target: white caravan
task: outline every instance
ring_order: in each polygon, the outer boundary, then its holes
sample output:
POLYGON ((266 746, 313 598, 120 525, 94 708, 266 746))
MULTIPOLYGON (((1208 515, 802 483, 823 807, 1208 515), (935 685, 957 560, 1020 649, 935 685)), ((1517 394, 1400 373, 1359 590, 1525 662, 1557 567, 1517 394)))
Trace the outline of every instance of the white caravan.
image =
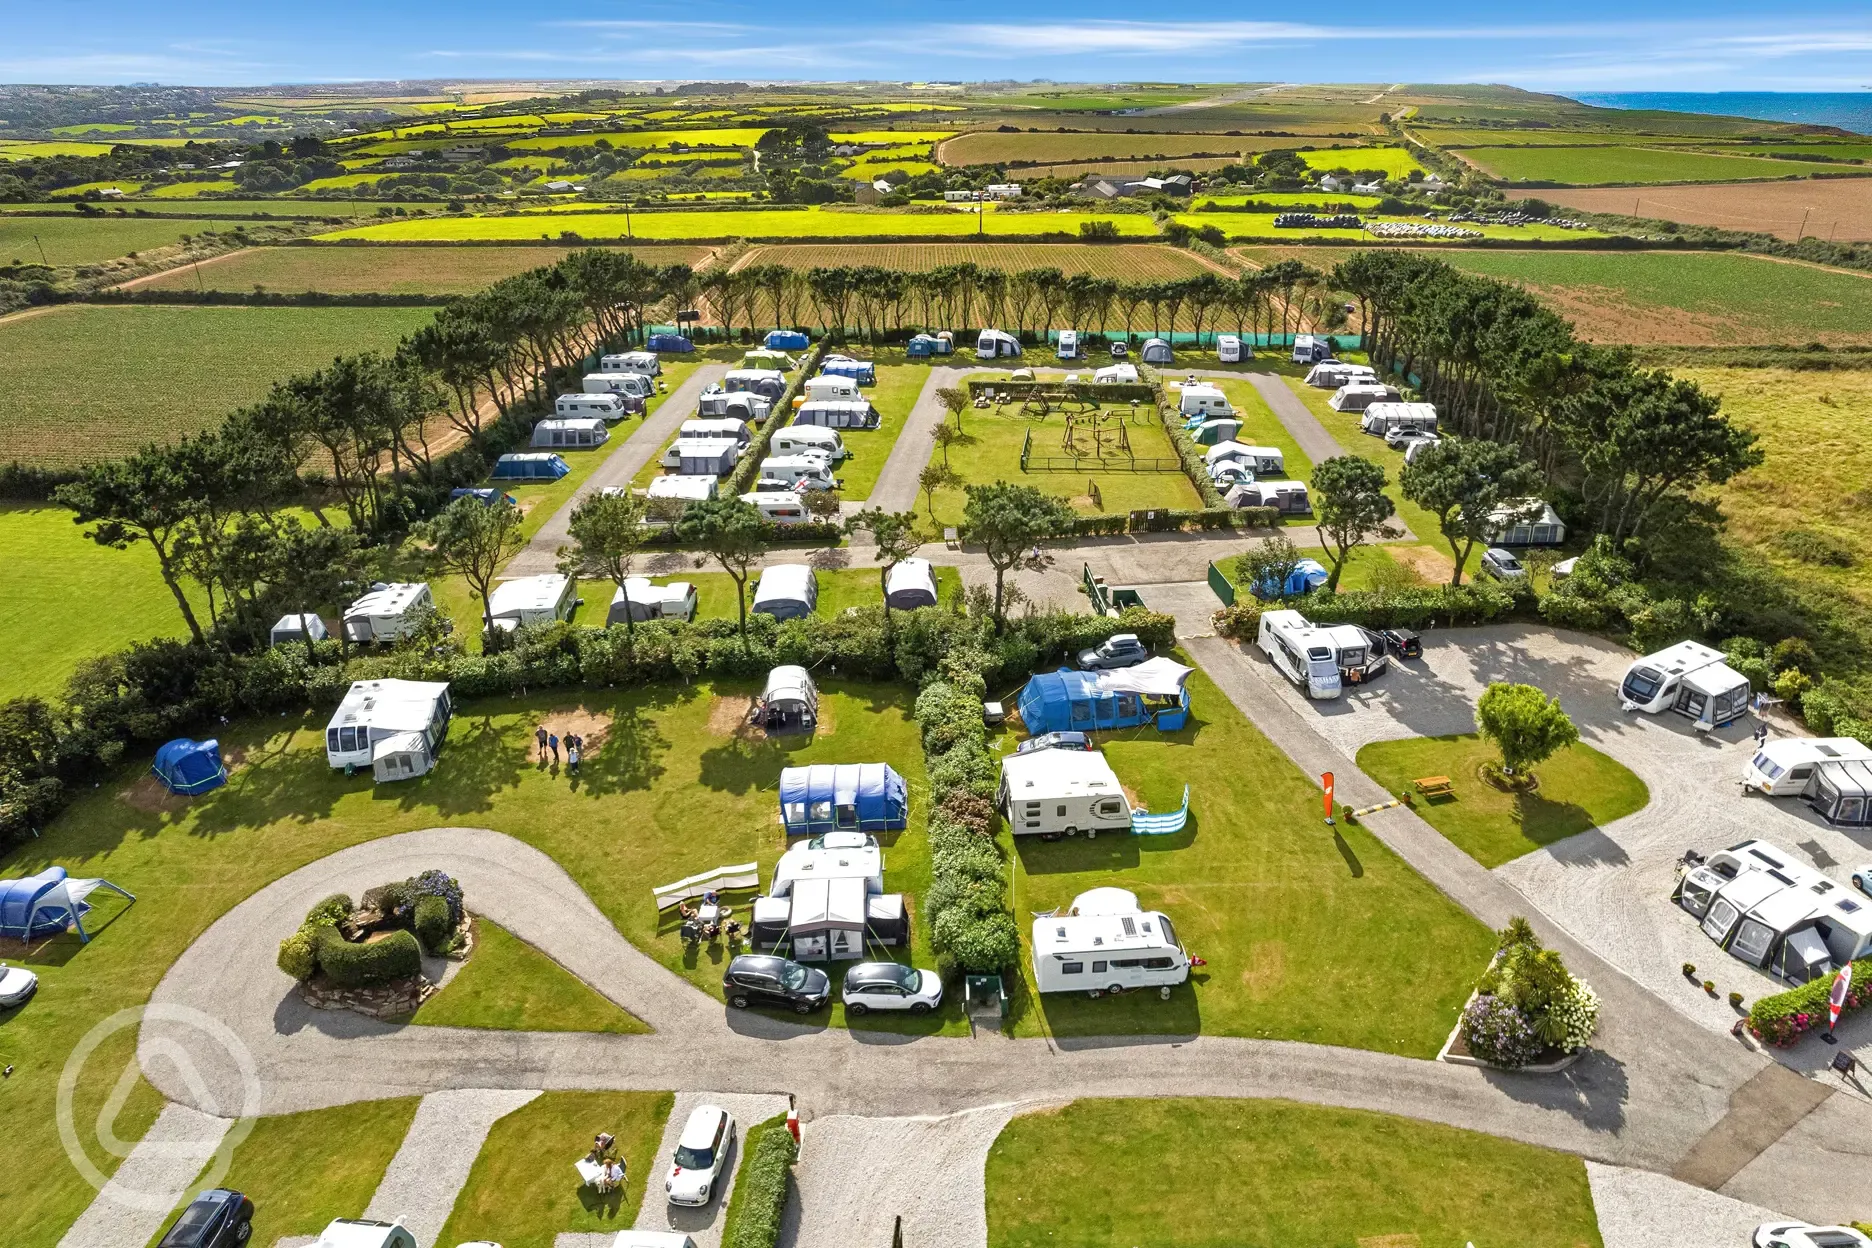
POLYGON ((593 394, 614 393, 628 400, 644 401, 655 394, 655 382, 645 375, 633 372, 601 372, 585 375, 582 383, 586 393, 593 394))
POLYGON ((1360 421, 1361 432, 1385 436, 1397 431, 1413 434, 1434 434, 1438 432, 1438 416, 1434 404, 1424 403, 1382 401, 1373 403, 1366 407, 1360 421))
POLYGON ((408 734, 421 735, 424 750, 431 760, 446 736, 453 709, 447 683, 385 679, 353 682, 328 724, 326 738, 328 764, 335 769, 370 767, 379 744, 397 744, 408 734))
POLYGON ((1368 365, 1351 364, 1333 359, 1319 362, 1312 367, 1305 378, 1305 384, 1310 387, 1322 389, 1335 389, 1353 383, 1377 384, 1378 377, 1375 369, 1368 365))
POLYGON ((346 608, 342 618, 343 638, 350 642, 392 642, 413 628, 422 617, 435 609, 433 597, 427 583, 377 583, 365 594, 354 601, 346 608))
POLYGON ((1092 996, 1138 988, 1158 988, 1163 995, 1188 979, 1190 963, 1166 914, 1141 910, 1134 893, 1115 887, 1100 887, 1081 893, 1063 913, 1035 918, 1031 935, 1032 966, 1038 992, 1084 992, 1092 996))
POLYGON ((784 456, 816 453, 824 455, 829 462, 838 462, 848 457, 849 453, 836 429, 816 426, 800 426, 794 425, 777 430, 769 444, 772 454, 784 456))
POLYGON ((1057 342, 1056 351, 1057 358, 1061 360, 1074 360, 1080 355, 1079 336, 1076 330, 1067 329, 1060 331, 1057 342))
POLYGON ((763 460, 758 471, 761 483, 776 482, 779 488, 796 492, 812 490, 834 490, 837 485, 826 459, 821 456, 794 455, 790 456, 773 456, 763 460))
POLYGON ((660 358, 654 353, 646 351, 636 351, 617 354, 608 354, 600 356, 600 369, 606 372, 616 372, 635 373, 652 377, 661 374, 660 358))
POLYGON ((488 611, 495 629, 508 632, 570 618, 576 603, 576 581, 562 573, 545 573, 502 581, 493 588, 488 601, 488 611))
POLYGON ((1817 764, 1830 761, 1872 761, 1872 748, 1853 738, 1809 738, 1794 737, 1778 739, 1764 744, 1744 767, 1742 781, 1745 788, 1753 789, 1769 796, 1804 796, 1817 764))
POLYGON ((1184 384, 1180 389, 1179 410, 1182 415, 1229 416, 1235 414, 1227 395, 1217 386, 1209 383, 1193 382, 1184 384))
POLYGON ((1037 835, 1047 841, 1084 832, 1090 839, 1102 831, 1130 831, 1131 811, 1120 781, 1102 752, 1086 750, 1044 749, 1003 757, 998 802, 1013 835, 1037 835))
POLYGON ((798 492, 782 491, 751 492, 739 496, 742 501, 754 507, 769 522, 778 525, 793 525, 809 522, 812 518, 798 492))
POLYGON ((1670 709, 1693 720, 1699 731, 1726 725, 1746 713, 1752 690, 1747 679, 1727 666, 1721 653, 1695 641, 1685 641, 1635 661, 1627 670, 1619 689, 1623 710, 1656 714, 1670 709))
POLYGON ((622 419, 628 412, 622 395, 607 390, 601 393, 568 393, 557 396, 555 400, 555 416, 562 418, 594 417, 609 423, 614 423, 622 419))
POLYGON ((1219 335, 1216 340, 1218 362, 1233 363, 1240 362, 1245 358, 1252 358, 1252 350, 1245 357, 1242 339, 1236 335, 1219 335))
POLYGON ((701 418, 685 420, 679 427, 677 437, 681 439, 700 440, 727 440, 736 442, 744 447, 752 441, 752 434, 745 422, 735 418, 726 417, 713 419, 701 418))
POLYGON ((655 478, 651 481, 645 496, 650 499, 671 499, 685 502, 692 501, 706 501, 717 497, 719 487, 718 478, 712 475, 672 474, 655 478))
POLYGON ((1315 627, 1296 610, 1282 609, 1262 613, 1256 643, 1277 669, 1312 699, 1325 700, 1340 697, 1342 689, 1336 649, 1324 631, 1315 627))

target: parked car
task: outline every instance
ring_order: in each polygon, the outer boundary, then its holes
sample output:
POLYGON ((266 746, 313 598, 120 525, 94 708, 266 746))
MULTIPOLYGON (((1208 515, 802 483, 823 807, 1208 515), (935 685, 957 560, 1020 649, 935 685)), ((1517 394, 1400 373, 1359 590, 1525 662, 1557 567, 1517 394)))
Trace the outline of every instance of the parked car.
POLYGON ((1377 635, 1382 639, 1387 650, 1395 657, 1402 659, 1409 659, 1421 657, 1422 647, 1420 635, 1416 631, 1400 627, 1380 630, 1377 635))
POLYGON ((1868 897, 1872 897, 1872 864, 1863 864, 1852 871, 1850 878, 1852 885, 1868 897))
POLYGON ((1527 577, 1527 570, 1514 553, 1506 549, 1498 547, 1489 547, 1480 559, 1480 571, 1499 580, 1519 580, 1527 577))
POLYGON ((1115 341, 1110 344, 1110 357, 1115 360, 1119 360, 1127 358, 1128 354, 1128 348, 1126 343, 1122 341, 1115 341))
POLYGON ((731 1115, 719 1106, 704 1103, 692 1111, 680 1135, 666 1182, 666 1195, 670 1204, 688 1206, 703 1206, 709 1203, 715 1182, 721 1174, 734 1142, 736 1125, 731 1115))
POLYGON ((616 1237, 610 1241, 610 1248, 696 1248, 693 1238, 680 1232, 668 1232, 625 1230, 617 1233, 616 1237))
POLYGON ((250 1236, 254 1204, 239 1191, 218 1188, 204 1191, 194 1198, 159 1242, 158 1248, 235 1248, 246 1243, 250 1236))
POLYGON ((1435 433, 1422 431, 1404 426, 1396 426, 1385 432, 1384 440, 1388 448, 1394 450, 1405 450, 1412 442, 1420 441, 1437 442, 1441 438, 1435 433))
POLYGON ((1150 650, 1133 634, 1115 634, 1097 647, 1081 651, 1078 657, 1079 667, 1089 670, 1121 668, 1136 665, 1150 658, 1150 650))
POLYGON ((1018 743, 1016 754, 1025 754, 1048 749, 1092 750, 1092 744, 1087 734, 1079 731, 1061 731, 1041 734, 1018 743))
POLYGON ((0 1008, 14 1008, 22 1005, 34 995, 38 986, 36 973, 24 968, 10 966, 0 961, 0 1008))
POLYGON ((360 1219, 339 1218, 328 1224, 312 1248, 418 1248, 414 1236, 399 1223, 360 1219))
POLYGON ((1763 1224, 1756 1229, 1752 1238, 1754 1248, 1872 1248, 1872 1239, 1856 1229, 1840 1226, 1817 1226, 1802 1222, 1773 1222, 1763 1224))
POLYGON ((938 973, 893 962, 860 963, 846 971, 841 998, 849 1015, 862 1016, 873 1010, 905 1010, 914 1015, 926 1014, 941 1004, 943 993, 942 981, 938 973))
POLYGON ((824 972, 778 956, 744 954, 732 959, 724 976, 724 988, 729 1003, 736 1008, 747 1008, 754 1005, 781 1006, 800 1014, 809 1013, 826 1005, 830 994, 830 981, 824 972))
POLYGON ((1403 449, 1406 465, 1414 465, 1429 447, 1437 446, 1441 440, 1436 435, 1416 434, 1406 439, 1398 449, 1403 449))

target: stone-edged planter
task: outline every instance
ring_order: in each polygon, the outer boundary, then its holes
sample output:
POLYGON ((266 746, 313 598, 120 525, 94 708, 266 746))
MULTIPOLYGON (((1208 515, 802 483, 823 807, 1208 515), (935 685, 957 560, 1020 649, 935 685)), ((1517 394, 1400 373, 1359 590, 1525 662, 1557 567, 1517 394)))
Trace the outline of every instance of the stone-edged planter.
POLYGON ((1479 994, 1472 992, 1459 1015, 1458 1021, 1438 1052, 1436 1060, 1447 1063, 1474 1067, 1506 1073, 1553 1074, 1565 1071, 1578 1061, 1585 1052, 1583 1048, 1564 1053, 1550 1049, 1545 1052, 1556 1055, 1547 1060, 1516 1067, 1499 1066, 1470 1054, 1461 1036, 1462 1017, 1479 994))
POLYGON ((348 988, 333 984, 320 975, 296 985, 300 997, 313 1008, 328 1010, 349 1010, 380 1021, 393 1021, 409 1017, 439 989, 439 985, 420 975, 369 987, 348 988))

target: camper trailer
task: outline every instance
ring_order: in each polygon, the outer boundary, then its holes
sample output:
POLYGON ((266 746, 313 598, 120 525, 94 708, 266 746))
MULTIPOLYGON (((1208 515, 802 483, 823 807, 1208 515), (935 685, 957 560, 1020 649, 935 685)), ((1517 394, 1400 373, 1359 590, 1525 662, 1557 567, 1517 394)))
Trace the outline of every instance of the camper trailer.
POLYGON ((1340 387, 1328 402, 1333 411, 1362 413, 1374 403, 1397 402, 1401 396, 1395 388, 1377 383, 1349 383, 1340 387))
POLYGON ((576 581, 562 573, 546 573, 502 581, 493 588, 488 601, 488 613, 495 629, 507 631, 569 619, 576 604, 576 581))
POLYGON ((1245 351, 1244 344, 1240 336, 1224 334, 1217 337, 1216 341, 1218 361, 1224 363, 1234 363, 1253 358, 1252 350, 1245 351))
POLYGON ((937 585, 932 566, 927 559, 909 558, 898 563, 886 574, 885 601, 890 608, 898 610, 913 610, 938 605, 937 585))
POLYGON ((661 586, 653 584, 647 577, 630 577, 615 591, 607 615, 606 626, 660 619, 693 620, 698 602, 698 592, 692 583, 676 581, 661 586))
POLYGON ((530 451, 504 454, 498 457, 489 474, 489 480, 524 481, 556 481, 568 474, 571 469, 558 453, 542 451, 536 452, 530 451))
POLYGON ((672 499, 682 501, 706 501, 717 497, 719 486, 719 477, 712 475, 691 475, 671 474, 652 479, 646 491, 646 497, 650 499, 672 499))
POLYGON ((1301 481, 1283 480, 1258 480, 1236 484, 1225 493, 1225 503, 1231 507, 1271 507, 1283 515, 1309 515, 1312 510, 1307 486, 1301 481))
POLYGON ((655 395, 655 383, 648 375, 636 372, 620 371, 585 374, 582 385, 586 394, 616 394, 627 400, 643 401, 655 395))
POLYGON ((802 391, 807 402, 834 400, 856 401, 861 398, 857 382, 850 377, 834 375, 822 375, 805 380, 802 391))
POLYGON ((807 617, 815 611, 818 597, 816 575, 810 566, 802 564, 778 564, 764 569, 756 585, 752 609, 755 613, 768 615, 779 621, 807 617))
POLYGON ((729 393, 752 393, 772 401, 778 401, 785 392, 787 385, 785 374, 775 370, 755 369, 734 369, 724 375, 721 383, 723 390, 729 393))
POLYGON ((693 439, 678 437, 664 453, 659 462, 661 467, 686 475, 719 477, 733 470, 743 449, 740 442, 727 438, 693 439))
POLYGON ((1016 337, 998 329, 989 328, 981 330, 974 350, 978 359, 992 359, 1002 357, 1020 357, 1022 353, 1021 345, 1016 337))
POLYGON ((1156 988, 1164 993, 1187 980, 1190 963, 1166 914, 1140 910, 1134 893, 1114 887, 1101 887, 1078 895, 1063 913, 1035 918, 1031 935, 1031 961, 1038 992, 1085 992, 1092 996, 1139 988, 1156 988))
POLYGON ((998 804, 1013 835, 1036 835, 1047 841, 1084 832, 1090 838, 1101 832, 1130 831, 1131 811, 1119 779, 1101 752, 1085 750, 1042 750, 1006 756, 1002 760, 998 804))
POLYGON ((1318 627, 1317 631, 1333 649, 1342 685, 1362 684, 1381 673, 1388 667, 1389 657, 1385 643, 1376 635, 1356 625, 1341 624, 1318 627))
MULTIPOLYGON (((908 929, 903 896, 883 893, 883 859, 875 837, 864 831, 828 831, 787 850, 778 860, 768 895, 755 900, 749 938, 756 948, 772 948, 784 943, 790 956, 799 961, 851 960, 864 956, 866 942, 892 946, 907 942, 908 929)), ((783 776, 783 789, 787 784, 786 775, 809 769, 789 769, 783 776)), ((801 775, 792 782, 799 787, 810 778, 801 775)), ((859 768, 838 768, 855 773, 859 768)))
POLYGON ((1205 463, 1212 468, 1224 462, 1237 462, 1256 478, 1268 475, 1277 475, 1284 472, 1284 456, 1279 448, 1246 445, 1235 441, 1225 441, 1209 447, 1205 454, 1205 463))
POLYGON ((1628 669, 1619 686, 1623 709, 1655 714, 1668 710, 1691 717, 1699 731, 1724 726, 1746 713, 1752 692, 1748 679, 1726 666, 1722 653, 1694 641, 1685 641, 1635 661, 1628 669))
POLYGON ((354 601, 345 609, 342 620, 343 638, 349 642, 392 642, 414 627, 421 618, 434 611, 435 605, 429 586, 425 583, 377 583, 365 594, 354 601))
POLYGON ((685 420, 679 427, 677 436, 681 439, 724 441, 733 441, 744 447, 752 441, 752 435, 746 423, 736 418, 700 418, 685 420))
POLYGON ((1368 365, 1351 364, 1334 359, 1327 359, 1314 364, 1305 378, 1305 384, 1314 388, 1335 390, 1344 385, 1356 383, 1377 384, 1377 372, 1368 365))
POLYGON ((747 424, 758 425, 766 420, 772 409, 772 401, 760 395, 745 392, 732 394, 717 387, 711 387, 698 397, 696 417, 703 419, 735 419, 747 424))
POLYGON ((783 456, 819 453, 835 464, 850 455, 836 429, 820 426, 803 426, 796 423, 776 432, 769 444, 772 454, 783 456))
POLYGON ((1256 644, 1279 671, 1311 698, 1325 701, 1339 697, 1342 691, 1336 648, 1324 630, 1316 628, 1296 610, 1282 609, 1262 613, 1256 644))
POLYGON ((534 448, 589 449, 602 445, 608 441, 609 433, 602 419, 595 417, 549 418, 537 422, 532 433, 531 444, 534 448))
POLYGON ((800 494, 795 491, 754 491, 739 496, 742 501, 756 508, 766 520, 773 524, 782 526, 806 523, 813 519, 806 507, 800 494))
POLYGON ((1207 383, 1185 383, 1181 388, 1179 402, 1179 412, 1186 416, 1232 416, 1234 410, 1227 396, 1218 386, 1207 383))
POLYGON ((792 423, 794 427, 811 426, 826 428, 874 429, 880 425, 880 415, 867 399, 817 399, 806 402, 796 410, 792 423))
POLYGON ((284 615, 272 627, 269 634, 269 645, 295 644, 304 645, 309 641, 314 642, 325 640, 329 634, 323 620, 316 612, 307 612, 284 615))
POLYGON ((1231 417, 1218 417, 1213 419, 1204 420, 1189 430, 1190 439, 1196 444, 1202 446, 1213 446, 1235 441, 1241 427, 1241 420, 1231 417))
POLYGON ((821 360, 821 377, 846 377, 861 386, 876 385, 876 367, 873 362, 859 360, 845 355, 828 355, 821 360))
POLYGON ((1296 364, 1313 364, 1333 357, 1334 347, 1330 337, 1301 334, 1295 336, 1289 362, 1296 364))
POLYGON ((334 769, 349 770, 371 766, 380 750, 386 756, 395 756, 395 778, 414 776, 430 769, 447 733, 453 709, 447 683, 387 679, 353 682, 326 728, 327 763, 334 769))
MULTIPOLYGON (((1385 437, 1395 432, 1415 434, 1435 434, 1438 430, 1438 418, 1435 406, 1431 404, 1382 401, 1373 403, 1364 408, 1360 423, 1361 432, 1385 437)), ((1378 384, 1353 382, 1346 387, 1378 384)))
POLYGON ((621 420, 627 413, 627 408, 623 395, 607 391, 600 393, 561 394, 555 398, 555 416, 561 418, 596 418, 609 423, 621 420))
POLYGON ((1080 339, 1076 330, 1067 329, 1059 332, 1056 348, 1056 356, 1059 360, 1066 361, 1077 359, 1080 353, 1080 339))
POLYGON ((659 357, 654 353, 643 350, 618 354, 608 354, 600 356, 600 369, 605 372, 634 373, 652 377, 662 372, 659 357))
POLYGON ((834 489, 838 486, 826 460, 820 456, 795 455, 791 456, 771 456, 761 462, 758 479, 762 485, 770 482, 777 483, 779 488, 796 492, 834 489))
POLYGON ((1172 348, 1167 340, 1159 338, 1149 338, 1143 343, 1140 353, 1141 362, 1147 365, 1162 366, 1171 364, 1174 359, 1172 348))

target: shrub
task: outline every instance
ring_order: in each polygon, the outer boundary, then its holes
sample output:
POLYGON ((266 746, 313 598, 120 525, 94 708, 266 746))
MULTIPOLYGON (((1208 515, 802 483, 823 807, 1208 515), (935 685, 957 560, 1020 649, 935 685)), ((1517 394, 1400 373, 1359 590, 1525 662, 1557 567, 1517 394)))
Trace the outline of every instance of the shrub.
MULTIPOLYGON (((1833 978, 1827 975, 1786 992, 1758 999, 1747 1015, 1747 1025, 1751 1033, 1764 1042, 1780 1047, 1791 1046, 1807 1031, 1826 1025, 1829 1016, 1828 1003, 1833 978)), ((1852 1012, 1872 1001, 1872 957, 1852 963, 1853 979, 1841 1014, 1852 1012)))
POLYGON ((361 909, 375 910, 387 918, 406 912, 413 903, 410 891, 410 880, 386 883, 366 890, 361 899, 361 909))
POLYGON ((1775 543, 1785 554, 1799 561, 1820 566, 1852 567, 1856 560, 1851 547, 1830 535, 1805 528, 1793 528, 1776 535, 1775 543))
POLYGON ((350 916, 354 909, 351 898, 345 894, 340 893, 328 896, 316 904, 308 913, 305 919, 305 926, 309 927, 332 926, 342 922, 350 916))
POLYGON ((314 928, 302 927, 280 943, 277 959, 277 964, 280 970, 296 980, 303 981, 310 978, 318 966, 314 942, 314 928))
POLYGON ((1465 1011, 1461 1023, 1461 1034, 1471 1053, 1478 1058, 1495 1065, 1510 1068, 1528 1065, 1541 1054, 1543 1045, 1531 1021, 1518 1009, 1498 996, 1483 995, 1476 998, 1465 1011))
POLYGON ((415 937, 406 931, 397 930, 369 943, 353 943, 345 940, 335 927, 318 928, 316 951, 319 967, 333 982, 346 987, 370 987, 417 975, 421 970, 421 949, 415 937))
POLYGON ((419 909, 421 898, 433 896, 441 899, 447 905, 447 920, 451 931, 460 925, 463 915, 463 896, 461 887, 457 881, 440 870, 432 869, 422 873, 409 882, 412 899, 419 909))
POLYGON ((938 952, 950 955, 963 970, 974 972, 997 972, 1016 963, 1019 953, 1019 944, 1013 916, 1003 908, 989 914, 971 914, 959 908, 951 908, 940 915, 932 930, 932 945, 938 952))
POLYGON ((418 898, 414 910, 414 930, 423 950, 433 956, 446 952, 456 930, 447 901, 439 895, 427 894, 418 898))
POLYGON ((781 1118, 773 1118, 750 1129, 746 1142, 747 1156, 735 1186, 723 1238, 723 1248, 772 1248, 778 1241, 787 1200, 790 1170, 797 1157, 797 1145, 781 1118))

